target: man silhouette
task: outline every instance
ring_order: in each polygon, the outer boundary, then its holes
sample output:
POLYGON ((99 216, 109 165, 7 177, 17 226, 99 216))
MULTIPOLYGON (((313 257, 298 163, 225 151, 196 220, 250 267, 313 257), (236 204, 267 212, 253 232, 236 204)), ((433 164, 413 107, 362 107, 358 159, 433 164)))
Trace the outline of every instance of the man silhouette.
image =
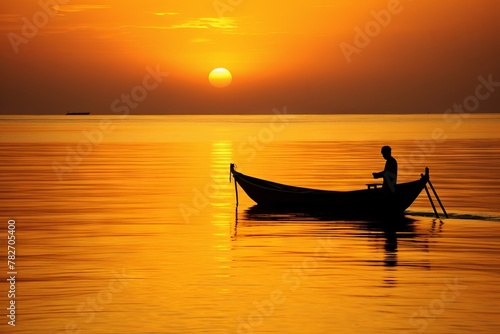
POLYGON ((397 182, 397 170, 398 168, 396 159, 391 155, 391 146, 383 146, 381 150, 382 155, 386 161, 385 167, 383 171, 379 172, 374 172, 373 175, 374 178, 383 178, 383 184, 382 188, 389 189, 393 192, 395 191, 395 187, 397 182))

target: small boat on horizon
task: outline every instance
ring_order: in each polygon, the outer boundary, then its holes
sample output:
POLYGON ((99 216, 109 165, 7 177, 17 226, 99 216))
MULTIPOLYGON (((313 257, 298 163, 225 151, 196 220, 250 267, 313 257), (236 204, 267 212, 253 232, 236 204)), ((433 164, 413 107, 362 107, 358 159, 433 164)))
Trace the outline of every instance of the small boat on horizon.
POLYGON ((65 114, 68 115, 88 115, 91 113, 89 112, 69 112, 69 111, 65 114))
POLYGON ((418 180, 397 184, 394 191, 380 187, 375 184, 367 184, 367 189, 348 191, 340 191, 322 190, 286 185, 249 176, 235 170, 235 164, 230 164, 230 172, 235 181, 237 205, 238 201, 237 184, 241 187, 248 196, 261 208, 273 210, 277 209, 294 212, 309 212, 324 213, 341 217, 363 217, 367 218, 396 217, 404 216, 405 209, 409 208, 429 182, 429 171, 428 167, 418 180))

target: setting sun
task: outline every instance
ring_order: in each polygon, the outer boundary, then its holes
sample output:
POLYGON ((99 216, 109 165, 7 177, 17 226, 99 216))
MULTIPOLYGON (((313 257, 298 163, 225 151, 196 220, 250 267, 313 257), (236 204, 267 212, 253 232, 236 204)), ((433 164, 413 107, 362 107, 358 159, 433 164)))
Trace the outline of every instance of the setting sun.
POLYGON ((209 81, 211 85, 218 88, 222 88, 226 87, 230 85, 232 81, 232 76, 230 72, 227 69, 223 68, 217 68, 213 70, 212 70, 210 74, 209 75, 209 81))

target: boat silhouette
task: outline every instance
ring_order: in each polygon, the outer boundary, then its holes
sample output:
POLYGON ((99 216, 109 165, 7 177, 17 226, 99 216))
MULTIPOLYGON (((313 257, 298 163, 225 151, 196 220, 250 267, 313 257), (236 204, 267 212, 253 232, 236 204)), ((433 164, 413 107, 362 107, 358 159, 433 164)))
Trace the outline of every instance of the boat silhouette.
POLYGON ((327 213, 328 215, 366 217, 391 217, 402 216, 407 208, 412 204, 429 182, 429 172, 428 167, 418 180, 396 184, 394 192, 388 189, 369 184, 367 189, 348 191, 342 191, 322 190, 286 185, 249 176, 235 170, 235 166, 231 163, 230 171, 235 181, 253 201, 257 203, 259 208, 285 210, 285 211, 327 213))
POLYGON ((69 112, 69 111, 65 114, 68 115, 88 115, 91 113, 89 112, 69 112))

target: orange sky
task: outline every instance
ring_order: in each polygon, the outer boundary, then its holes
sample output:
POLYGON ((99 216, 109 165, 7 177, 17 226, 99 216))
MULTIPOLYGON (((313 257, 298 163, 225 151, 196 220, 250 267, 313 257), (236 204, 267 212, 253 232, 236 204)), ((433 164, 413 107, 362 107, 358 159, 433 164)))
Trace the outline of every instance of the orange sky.
MULTIPOLYGON (((480 76, 500 82, 500 0, 321 0, 299 1, 230 0, 138 1, 2 0, 0 7, 0 26, 1 114, 62 114, 68 111, 89 111, 95 114, 110 114, 125 106, 134 114, 237 113, 272 113, 272 108, 286 106, 289 113, 370 113, 443 112, 476 92, 480 76), (227 67, 233 74, 232 84, 225 88, 213 88, 208 81, 208 73, 215 67, 227 67), (156 69, 169 75, 150 76, 156 69), (126 102, 122 96, 135 94, 126 102)), ((474 112, 500 112, 500 83, 487 99, 482 99, 474 112)))

